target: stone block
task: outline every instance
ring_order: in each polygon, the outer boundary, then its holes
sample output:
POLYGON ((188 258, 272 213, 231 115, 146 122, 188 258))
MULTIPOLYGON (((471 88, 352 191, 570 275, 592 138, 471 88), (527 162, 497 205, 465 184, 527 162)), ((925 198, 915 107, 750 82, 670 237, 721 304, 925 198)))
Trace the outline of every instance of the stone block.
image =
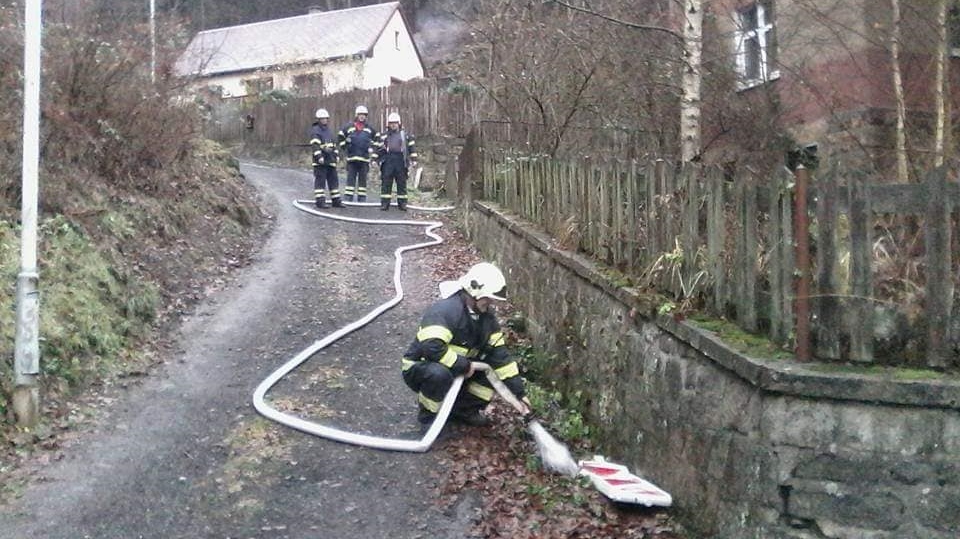
POLYGON ((919 523, 927 527, 943 532, 952 532, 954 537, 960 537, 960 488, 954 487, 932 487, 924 490, 918 504, 917 511, 919 523))
POLYGON ((925 539, 957 539, 960 535, 957 531, 942 531, 918 525, 908 521, 891 536, 892 539, 912 538, 925 539))
POLYGON ((721 395, 720 400, 711 408, 705 410, 704 421, 713 427, 730 428, 744 434, 759 435, 763 406, 763 397, 756 389, 743 383, 735 377, 724 372, 719 376, 713 373, 714 384, 720 389, 721 395))
POLYGON ((794 479, 788 483, 789 489, 787 505, 788 515, 817 522, 830 522, 838 525, 877 531, 891 531, 899 527, 904 521, 905 508, 903 502, 891 493, 876 489, 863 490, 843 484, 827 481, 819 481, 794 479))
POLYGON ((939 445, 943 424, 943 411, 936 409, 899 409, 895 413, 891 410, 880 407, 874 407, 874 411, 879 415, 875 423, 880 451, 902 455, 915 455, 927 453, 939 445))
POLYGON ((941 411, 933 409, 921 410, 893 409, 889 407, 860 405, 850 405, 840 408, 838 415, 839 419, 836 435, 838 445, 853 450, 905 455, 914 455, 931 450, 939 445, 943 425, 941 411))
POLYGON ((747 536, 751 539, 823 539, 823 535, 806 529, 799 529, 783 528, 781 525, 776 527, 763 528, 757 529, 755 535, 747 536))
POLYGON ((878 483, 890 477, 890 471, 888 466, 870 455, 865 455, 866 458, 848 457, 843 457, 833 454, 820 453, 810 460, 800 463, 793 474, 798 478, 827 481, 845 484, 878 483))
POLYGON ((941 486, 954 487, 960 487, 960 456, 953 455, 949 460, 934 461, 934 465, 936 470, 936 477, 931 482, 941 486))
POLYGON ((775 446, 783 444, 809 448, 818 448, 829 447, 834 441, 834 433, 837 426, 837 419, 835 409, 830 403, 789 397, 778 397, 767 400, 761 421, 761 430, 775 446))
POLYGON ((931 462, 907 461, 900 462, 884 470, 893 481, 907 485, 936 484, 940 471, 939 466, 931 462))
POLYGON ((661 337, 657 339, 658 345, 662 354, 675 357, 679 356, 681 347, 676 338, 670 335, 661 332, 661 337))
MULTIPOLYGON (((845 526, 829 521, 823 521, 818 523, 823 537, 830 539, 905 539, 908 537, 912 539, 920 536, 904 535, 901 530, 891 531, 885 531, 875 530, 853 526, 845 526)), ((930 539, 925 537, 922 539, 930 539)))
POLYGON ((837 415, 839 423, 839 428, 837 434, 837 445, 856 451, 872 451, 876 446, 874 438, 873 415, 861 406, 844 406, 838 410, 837 415))
POLYGON ((944 412, 942 436, 941 441, 941 447, 947 454, 960 455, 960 412, 953 410, 944 412))
POLYGON ((765 462, 765 473, 767 480, 773 485, 782 485, 794 477, 794 471, 800 463, 813 458, 815 451, 811 449, 801 448, 791 446, 782 445, 771 448, 768 453, 768 457, 765 462))

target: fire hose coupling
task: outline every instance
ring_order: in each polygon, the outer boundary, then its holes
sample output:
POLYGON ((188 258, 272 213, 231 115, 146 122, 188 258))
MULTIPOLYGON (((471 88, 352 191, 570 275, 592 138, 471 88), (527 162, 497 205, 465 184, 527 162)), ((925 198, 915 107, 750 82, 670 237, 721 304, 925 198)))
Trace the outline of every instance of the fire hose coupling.
POLYGON ((484 373, 494 390, 509 404, 523 416, 532 413, 532 408, 526 399, 522 400, 516 397, 506 386, 500 379, 490 365, 482 362, 472 362, 472 367, 475 372, 479 371, 484 373))

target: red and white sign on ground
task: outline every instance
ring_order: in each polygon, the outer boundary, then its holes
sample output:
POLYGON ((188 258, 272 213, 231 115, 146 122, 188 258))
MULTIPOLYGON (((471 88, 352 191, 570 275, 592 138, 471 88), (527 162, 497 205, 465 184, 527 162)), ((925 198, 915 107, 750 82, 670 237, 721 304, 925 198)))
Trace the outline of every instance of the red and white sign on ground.
POLYGON ((592 459, 579 461, 580 474, 590 478, 595 487, 606 496, 616 502, 668 507, 672 504, 672 496, 653 484, 631 473, 625 466, 608 462, 601 456, 596 456, 592 459))

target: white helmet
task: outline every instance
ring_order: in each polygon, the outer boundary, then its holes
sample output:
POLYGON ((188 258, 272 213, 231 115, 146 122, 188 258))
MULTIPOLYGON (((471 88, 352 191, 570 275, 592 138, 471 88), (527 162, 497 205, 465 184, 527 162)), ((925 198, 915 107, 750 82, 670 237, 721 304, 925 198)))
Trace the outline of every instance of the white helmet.
POLYGON ((317 119, 328 119, 330 118, 330 114, 327 110, 323 108, 319 108, 318 110, 317 108, 315 115, 317 119))
POLYGON ((388 115, 387 119, 387 123, 394 123, 394 122, 399 124, 401 121, 400 115, 395 112, 393 112, 388 115))
POLYGON ((489 298, 502 301, 506 299, 506 283, 503 273, 494 265, 487 262, 483 262, 475 265, 468 270, 466 274, 459 279, 460 286, 471 296, 476 299, 489 298))
POLYGON ((369 114, 367 109, 364 105, 360 105, 356 107, 355 111, 355 115, 364 114, 369 114))

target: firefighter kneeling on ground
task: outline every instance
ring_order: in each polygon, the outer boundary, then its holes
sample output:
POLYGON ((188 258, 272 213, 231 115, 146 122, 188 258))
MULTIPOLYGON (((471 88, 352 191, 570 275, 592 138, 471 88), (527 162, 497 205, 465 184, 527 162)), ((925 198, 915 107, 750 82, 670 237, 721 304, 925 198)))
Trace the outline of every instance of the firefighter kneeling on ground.
POLYGON ((481 412, 491 400, 495 392, 483 372, 474 370, 474 361, 487 363, 515 396, 525 404, 529 414, 530 404, 525 395, 525 385, 519 371, 518 363, 510 356, 493 307, 493 301, 505 301, 505 278, 499 269, 492 264, 484 262, 471 267, 466 274, 457 281, 448 281, 440 284, 441 299, 430 307, 423 316, 417 333, 402 360, 402 373, 405 384, 418 393, 419 410, 418 419, 422 432, 429 428, 456 376, 465 375, 466 379, 452 409, 450 419, 472 426, 483 426, 489 424, 489 419, 481 412))

